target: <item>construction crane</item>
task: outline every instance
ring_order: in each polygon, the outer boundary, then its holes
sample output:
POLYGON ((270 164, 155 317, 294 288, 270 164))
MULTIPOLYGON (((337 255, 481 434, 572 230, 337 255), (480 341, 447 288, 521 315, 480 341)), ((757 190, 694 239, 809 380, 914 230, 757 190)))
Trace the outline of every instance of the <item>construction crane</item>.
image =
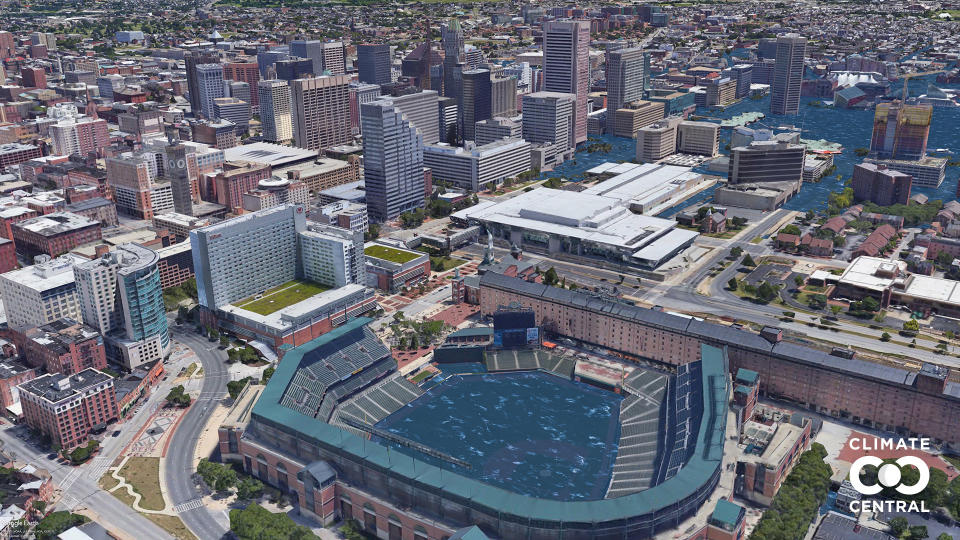
POLYGON ((908 84, 909 80, 913 78, 918 77, 942 73, 945 71, 943 70, 938 70, 934 71, 930 71, 913 73, 909 73, 901 75, 903 79, 903 86, 902 99, 905 104, 909 96, 908 95, 908 84))

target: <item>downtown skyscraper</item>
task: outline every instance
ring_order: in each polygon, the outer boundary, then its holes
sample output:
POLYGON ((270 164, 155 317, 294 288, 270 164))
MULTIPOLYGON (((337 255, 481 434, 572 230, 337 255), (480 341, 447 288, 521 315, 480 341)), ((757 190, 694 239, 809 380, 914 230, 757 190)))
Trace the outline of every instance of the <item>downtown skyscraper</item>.
POLYGON ((188 88, 189 99, 192 112, 195 117, 199 116, 201 109, 201 97, 199 75, 196 68, 200 65, 220 63, 219 51, 196 51, 189 53, 185 56, 186 75, 188 88))
POLYGON ((272 142, 283 142, 292 139, 293 133, 291 114, 291 97, 290 88, 287 81, 274 79, 258 81, 257 92, 259 97, 260 109, 260 116, 263 132, 263 139, 272 142))
POLYGON ((382 222, 394 219, 404 212, 423 207, 425 198, 425 183, 423 165, 423 139, 422 134, 389 98, 361 104, 361 117, 364 151, 364 168, 366 199, 369 215, 372 220, 382 222))
POLYGON ((798 115, 802 81, 804 72, 804 61, 806 49, 807 39, 797 34, 792 33, 778 37, 776 45, 776 58, 771 91, 771 113, 782 115, 798 115))
POLYGON ((610 51, 607 53, 606 66, 607 98, 607 119, 608 131, 611 131, 616 110, 621 108, 626 104, 642 98, 646 81, 649 75, 646 71, 648 63, 647 55, 641 47, 610 51))
POLYGON ((380 85, 391 83, 391 53, 389 44, 361 44, 357 46, 357 65, 359 82, 380 85))
POLYGON ((576 95, 576 104, 574 112, 574 142, 579 143, 587 140, 587 103, 590 76, 589 63, 590 22, 580 20, 549 21, 543 27, 544 73, 543 90, 549 92, 568 93, 576 95))
POLYGON ((295 145, 301 148, 316 150, 324 149, 344 144, 352 139, 349 104, 349 87, 350 77, 343 75, 335 75, 290 81, 291 92, 293 131, 295 145))
POLYGON ((443 27, 441 33, 442 47, 444 52, 443 69, 443 96, 456 98, 459 105, 461 86, 461 76, 466 60, 464 34, 458 20, 454 19, 443 27))

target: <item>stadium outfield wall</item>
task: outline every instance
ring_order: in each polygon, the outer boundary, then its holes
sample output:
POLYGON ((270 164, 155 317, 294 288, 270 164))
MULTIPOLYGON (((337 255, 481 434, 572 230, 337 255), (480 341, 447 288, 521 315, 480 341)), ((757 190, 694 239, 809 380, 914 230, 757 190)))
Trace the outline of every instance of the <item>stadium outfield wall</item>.
MULTIPOLYGON (((561 501, 535 498, 490 485, 397 452, 282 404, 288 387, 306 366, 301 366, 307 354, 367 324, 370 319, 358 318, 311 342, 288 352, 258 399, 240 445, 251 453, 267 452, 292 463, 311 464, 326 461, 336 472, 336 495, 330 504, 338 509, 357 504, 361 498, 387 504, 402 527, 435 528, 439 522, 452 529, 475 524, 494 537, 540 539, 557 538, 560 531, 566 539, 648 537, 658 531, 671 528, 696 511, 712 493, 720 477, 729 393, 726 356, 723 349, 704 344, 697 355, 700 366, 699 389, 703 397, 703 411, 690 460, 671 478, 647 490, 617 498, 586 501, 561 501)), ((254 454, 249 461, 267 463, 274 459, 254 454)), ((257 473, 269 481, 273 478, 268 467, 257 473)), ((288 464, 283 470, 292 472, 288 464)))
POLYGON ((544 330, 616 351, 629 358, 648 359, 671 365, 683 364, 700 359, 703 344, 723 348, 728 352, 730 370, 746 368, 760 373, 761 391, 766 395, 790 401, 817 412, 871 428, 893 432, 900 435, 925 436, 957 447, 960 442, 960 384, 949 382, 947 368, 926 363, 919 371, 883 365, 862 360, 837 357, 812 348, 789 342, 767 339, 753 332, 689 317, 598 298, 588 293, 561 289, 489 272, 480 279, 481 314, 490 315, 500 306, 515 303, 535 310, 537 322, 544 330))

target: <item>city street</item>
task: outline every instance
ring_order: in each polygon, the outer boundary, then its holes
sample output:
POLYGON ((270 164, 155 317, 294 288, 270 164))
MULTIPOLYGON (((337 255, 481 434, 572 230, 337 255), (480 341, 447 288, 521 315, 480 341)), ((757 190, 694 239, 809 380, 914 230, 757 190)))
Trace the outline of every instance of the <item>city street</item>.
POLYGON ((195 333, 193 327, 172 325, 174 340, 190 347, 201 361, 204 371, 203 386, 199 396, 194 396, 194 403, 184 416, 171 438, 165 463, 165 483, 167 500, 178 512, 185 525, 202 540, 220 538, 227 533, 229 526, 225 515, 211 513, 203 504, 195 504, 203 495, 193 481, 194 466, 194 455, 198 440, 218 402, 226 397, 226 384, 229 378, 225 361, 227 355, 216 344, 195 333))
POLYGON ((162 404, 170 385, 164 381, 155 388, 149 399, 141 405, 131 418, 120 424, 115 424, 107 428, 107 434, 119 429, 121 434, 116 437, 107 436, 103 440, 99 454, 88 463, 75 467, 62 462, 47 459, 48 449, 31 444, 27 438, 28 433, 25 426, 11 426, 5 423, 0 431, 0 443, 7 454, 19 461, 29 463, 37 467, 46 469, 51 473, 54 483, 61 493, 55 509, 77 512, 85 509, 98 516, 98 520, 109 530, 129 533, 136 530, 136 540, 159 540, 172 538, 168 533, 139 513, 98 486, 98 481, 148 419, 162 404))

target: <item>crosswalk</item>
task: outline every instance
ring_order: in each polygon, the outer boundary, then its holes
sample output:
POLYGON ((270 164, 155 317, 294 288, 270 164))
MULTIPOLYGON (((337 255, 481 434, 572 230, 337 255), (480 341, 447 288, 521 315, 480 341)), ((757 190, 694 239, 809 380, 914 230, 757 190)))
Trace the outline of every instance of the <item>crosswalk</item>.
POLYGON ((201 498, 197 498, 180 504, 174 507, 174 511, 179 514, 182 513, 199 508, 203 506, 203 502, 201 498))
POLYGON ((106 472, 110 467, 113 460, 106 456, 98 456, 92 460, 87 469, 88 478, 96 483, 106 472))

